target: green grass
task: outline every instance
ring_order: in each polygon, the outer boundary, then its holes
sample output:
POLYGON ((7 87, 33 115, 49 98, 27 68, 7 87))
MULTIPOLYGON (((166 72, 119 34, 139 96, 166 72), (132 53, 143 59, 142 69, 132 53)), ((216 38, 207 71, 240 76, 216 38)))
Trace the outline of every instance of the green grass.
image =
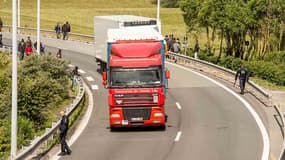
POLYGON ((279 86, 273 83, 268 82, 268 81, 253 77, 251 77, 251 80, 255 82, 257 84, 265 88, 266 89, 274 91, 274 90, 285 91, 285 86, 279 86))
MULTIPOLYGON (((68 20, 72 26, 72 32, 93 35, 93 17, 100 15, 127 14, 144 16, 149 17, 156 17, 156 6, 150 3, 151 0, 80 0, 82 1, 74 0, 50 0, 46 1, 41 1, 41 28, 46 29, 53 29, 55 24, 58 22, 63 23, 68 20)), ((169 9, 163 8, 161 10, 162 28, 163 34, 167 34, 172 33, 177 36, 182 38, 185 33, 185 25, 183 19, 181 10, 178 8, 169 9)), ((36 5, 37 5, 35 0, 26 0, 21 2, 21 26, 36 27, 36 5)), ((11 24, 11 0, 0 0, 0 14, 3 20, 4 24, 11 24)))

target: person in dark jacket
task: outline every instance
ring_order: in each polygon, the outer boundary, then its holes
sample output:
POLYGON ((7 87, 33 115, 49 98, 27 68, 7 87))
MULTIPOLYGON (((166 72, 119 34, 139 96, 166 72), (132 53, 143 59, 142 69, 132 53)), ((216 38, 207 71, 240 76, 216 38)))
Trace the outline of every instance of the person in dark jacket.
POLYGON ((63 40, 68 40, 69 34, 70 30, 71 32, 71 27, 68 21, 62 26, 63 40))
MULTIPOLYGON (((45 48, 43 44, 42 43, 41 41, 40 43, 40 53, 43 54, 45 53, 45 48)), ((34 44, 34 47, 37 51, 37 40, 34 44)))
POLYGON ((58 39, 60 39, 60 34, 61 28, 58 22, 57 25, 56 25, 54 30, 55 30, 57 38, 58 39))
POLYGON ((200 49, 199 44, 197 39, 194 47, 194 58, 197 59, 198 59, 199 49, 200 49))
POLYGON ((60 127, 59 125, 60 135, 61 151, 62 152, 58 155, 62 156, 67 154, 70 155, 72 151, 71 150, 67 143, 66 142, 66 137, 68 129, 69 120, 65 113, 65 111, 61 111, 60 114, 62 118, 61 117, 60 127))
POLYGON ((246 67, 243 66, 245 65, 241 65, 241 66, 237 71, 235 77, 235 81, 234 85, 235 84, 238 77, 239 77, 240 88, 241 92, 239 93, 244 94, 245 84, 248 80, 249 78, 249 73, 246 67))
POLYGON ((62 58, 62 51, 63 50, 59 49, 56 55, 57 58, 62 58))
POLYGON ((18 51, 20 55, 20 60, 23 60, 24 58, 25 51, 26 47, 26 44, 24 40, 25 39, 21 39, 21 40, 18 45, 18 51))
POLYGON ((72 70, 71 74, 72 86, 71 86, 73 91, 74 91, 77 77, 81 76, 80 75, 78 71, 78 66, 74 66, 76 67, 72 70))
POLYGON ((0 16, 0 47, 4 46, 3 45, 2 40, 2 32, 3 22, 0 16))

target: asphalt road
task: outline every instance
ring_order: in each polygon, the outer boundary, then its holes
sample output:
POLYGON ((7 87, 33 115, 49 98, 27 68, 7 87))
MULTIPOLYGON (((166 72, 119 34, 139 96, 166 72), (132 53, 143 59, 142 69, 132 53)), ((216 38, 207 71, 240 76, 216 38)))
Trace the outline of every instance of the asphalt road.
MULTIPOLYGON (((169 160, 254 160, 261 159, 263 145, 260 131, 255 121, 249 112, 237 98, 215 84, 191 72, 171 64, 167 65, 171 72, 171 76, 167 98, 166 111, 169 116, 168 126, 165 131, 153 130, 142 131, 133 130, 117 132, 111 132, 108 128, 108 117, 107 90, 102 87, 100 75, 96 72, 97 66, 92 56, 82 54, 65 50, 63 52, 63 58, 70 60, 72 64, 77 65, 86 72, 82 77, 93 77, 94 81, 87 81, 90 87, 95 84, 99 86, 99 90, 93 90, 94 97, 94 109, 90 120, 84 131, 76 142, 71 147, 73 151, 72 156, 66 156, 60 159, 67 160, 169 160)), ((46 48, 55 54, 56 48, 46 48)))

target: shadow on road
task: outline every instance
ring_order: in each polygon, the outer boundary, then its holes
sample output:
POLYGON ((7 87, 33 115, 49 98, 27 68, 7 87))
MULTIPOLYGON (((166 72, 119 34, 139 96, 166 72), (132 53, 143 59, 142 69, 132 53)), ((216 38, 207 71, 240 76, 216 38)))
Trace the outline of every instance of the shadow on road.
POLYGON ((158 132, 165 131, 166 129, 166 127, 164 126, 158 126, 160 127, 154 126, 155 127, 151 126, 153 127, 127 127, 113 128, 107 127, 108 130, 109 128, 111 132, 158 132))

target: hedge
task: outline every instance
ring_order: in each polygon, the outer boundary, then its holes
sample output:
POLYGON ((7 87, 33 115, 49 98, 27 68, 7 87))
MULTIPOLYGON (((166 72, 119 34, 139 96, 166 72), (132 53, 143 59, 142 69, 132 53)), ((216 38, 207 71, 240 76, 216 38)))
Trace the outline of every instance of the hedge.
MULTIPOLYGON (((273 53, 269 55, 263 60, 258 60, 244 61, 239 58, 237 58, 230 56, 222 56, 217 64, 224 67, 235 71, 239 68, 241 64, 244 64, 248 69, 251 75, 252 76, 260 78, 264 80, 266 80, 277 85, 284 86, 285 84, 285 52, 280 52, 282 53, 273 53)), ((217 56, 210 55, 206 53, 200 53, 199 56, 200 59, 213 63, 217 63, 217 56)))

